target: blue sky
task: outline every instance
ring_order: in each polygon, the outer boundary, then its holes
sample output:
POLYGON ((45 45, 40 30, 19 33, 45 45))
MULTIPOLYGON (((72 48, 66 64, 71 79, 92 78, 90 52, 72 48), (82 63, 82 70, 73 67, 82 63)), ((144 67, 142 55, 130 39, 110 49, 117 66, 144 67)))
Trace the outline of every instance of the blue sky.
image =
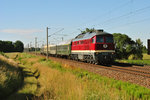
POLYGON ((8 40, 13 41, 20 40, 26 45, 31 42, 33 46, 35 37, 37 37, 40 46, 42 42, 46 43, 46 27, 49 27, 49 35, 54 33, 62 29, 65 29, 49 37, 50 43, 57 43, 62 41, 62 36, 64 40, 67 40, 73 38, 80 33, 80 30, 84 30, 86 28, 104 29, 106 31, 112 33, 122 33, 126 34, 134 40, 139 38, 143 41, 144 45, 147 45, 147 39, 150 39, 150 0, 0 0, 0 40, 8 40))

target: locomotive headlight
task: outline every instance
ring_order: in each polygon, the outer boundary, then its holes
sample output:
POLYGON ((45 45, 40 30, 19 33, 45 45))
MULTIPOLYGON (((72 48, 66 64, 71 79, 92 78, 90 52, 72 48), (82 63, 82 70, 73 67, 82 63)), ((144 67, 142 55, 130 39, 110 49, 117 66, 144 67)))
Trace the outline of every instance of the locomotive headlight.
POLYGON ((106 48, 109 46, 107 44, 103 44, 103 47, 106 48))

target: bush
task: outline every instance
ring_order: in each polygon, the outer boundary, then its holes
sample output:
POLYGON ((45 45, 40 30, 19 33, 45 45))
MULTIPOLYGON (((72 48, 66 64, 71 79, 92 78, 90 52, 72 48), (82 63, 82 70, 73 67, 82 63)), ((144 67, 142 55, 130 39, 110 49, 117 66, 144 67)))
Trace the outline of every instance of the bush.
POLYGON ((128 60, 142 60, 143 56, 144 55, 138 54, 131 54, 128 58, 128 60))

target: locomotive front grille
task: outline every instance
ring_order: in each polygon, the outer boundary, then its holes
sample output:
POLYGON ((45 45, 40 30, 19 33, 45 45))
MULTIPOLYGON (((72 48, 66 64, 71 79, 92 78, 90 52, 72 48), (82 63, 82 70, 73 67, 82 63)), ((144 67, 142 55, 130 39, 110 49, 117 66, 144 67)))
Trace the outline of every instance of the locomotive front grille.
POLYGON ((102 52, 100 53, 95 53, 95 60, 99 61, 100 62, 110 62, 114 61, 114 53, 110 52, 102 52))

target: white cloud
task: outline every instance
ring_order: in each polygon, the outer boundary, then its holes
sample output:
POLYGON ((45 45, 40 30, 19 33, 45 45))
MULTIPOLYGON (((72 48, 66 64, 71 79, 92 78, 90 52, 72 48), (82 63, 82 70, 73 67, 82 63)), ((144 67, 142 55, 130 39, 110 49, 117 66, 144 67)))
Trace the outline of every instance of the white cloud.
POLYGON ((17 34, 30 34, 34 33, 43 32, 43 30, 35 29, 3 29, 5 30, 0 30, 0 32, 6 33, 17 34))

